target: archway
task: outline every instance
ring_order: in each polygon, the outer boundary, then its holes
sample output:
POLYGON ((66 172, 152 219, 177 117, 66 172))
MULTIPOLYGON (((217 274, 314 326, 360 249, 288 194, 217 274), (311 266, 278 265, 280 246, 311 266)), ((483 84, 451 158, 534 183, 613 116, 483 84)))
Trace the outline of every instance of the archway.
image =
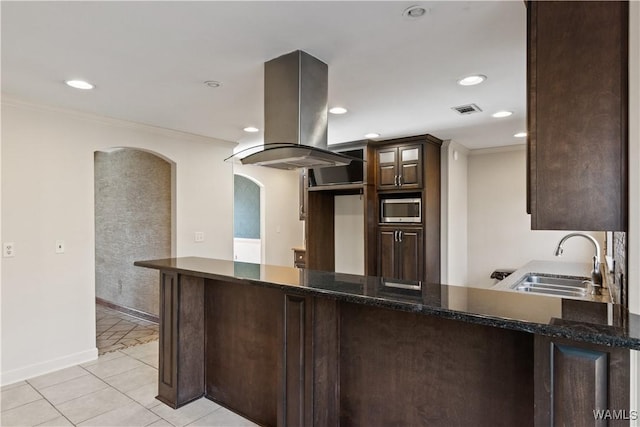
POLYGON ((132 266, 135 260, 172 257, 174 211, 173 204, 174 164, 166 159, 149 151, 131 148, 115 148, 105 151, 95 151, 94 157, 95 250, 97 346, 102 353, 157 339, 157 320, 159 309, 157 273, 132 266))
POLYGON ((258 181, 245 175, 234 173, 234 260, 259 264, 264 260, 264 217, 263 213, 264 209, 264 186, 258 181))

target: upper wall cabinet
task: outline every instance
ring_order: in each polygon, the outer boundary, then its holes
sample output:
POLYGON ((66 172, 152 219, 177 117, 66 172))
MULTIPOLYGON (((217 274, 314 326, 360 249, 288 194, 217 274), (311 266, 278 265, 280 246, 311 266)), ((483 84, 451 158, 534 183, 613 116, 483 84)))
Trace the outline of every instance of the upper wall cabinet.
POLYGON ((627 174, 628 34, 628 3, 612 1, 531 1, 527 3, 528 43, 528 186, 527 211, 531 213, 532 229, 546 230, 627 230, 627 174))
POLYGON ((404 145, 388 146, 377 150, 377 159, 378 179, 377 184, 379 190, 417 189, 422 187, 422 148, 421 144, 408 144, 404 145))

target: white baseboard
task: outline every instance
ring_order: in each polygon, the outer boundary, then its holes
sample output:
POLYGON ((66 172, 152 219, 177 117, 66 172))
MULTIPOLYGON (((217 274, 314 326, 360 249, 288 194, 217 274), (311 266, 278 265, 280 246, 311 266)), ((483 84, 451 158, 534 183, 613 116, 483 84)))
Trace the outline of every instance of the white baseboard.
POLYGON ((0 373, 0 385, 4 386, 38 376, 97 359, 98 355, 98 349, 94 348, 89 350, 69 355, 55 359, 0 373))

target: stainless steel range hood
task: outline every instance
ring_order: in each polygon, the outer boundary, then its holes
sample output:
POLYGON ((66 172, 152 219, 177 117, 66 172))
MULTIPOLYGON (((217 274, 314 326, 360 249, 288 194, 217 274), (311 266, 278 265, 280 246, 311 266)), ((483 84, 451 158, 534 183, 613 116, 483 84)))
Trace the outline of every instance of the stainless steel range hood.
POLYGON ((241 159, 242 164, 261 165, 281 169, 293 169, 305 167, 324 167, 350 164, 352 158, 332 152, 327 150, 327 122, 328 68, 326 64, 303 51, 297 50, 264 63, 264 149, 241 159))

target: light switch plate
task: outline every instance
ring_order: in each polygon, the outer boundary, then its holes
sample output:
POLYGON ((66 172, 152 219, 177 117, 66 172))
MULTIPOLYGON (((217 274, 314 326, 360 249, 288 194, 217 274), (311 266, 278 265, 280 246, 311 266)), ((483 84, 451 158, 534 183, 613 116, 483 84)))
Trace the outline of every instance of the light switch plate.
POLYGON ((195 232, 194 239, 195 242, 204 242, 205 238, 204 237, 204 232, 195 232))

